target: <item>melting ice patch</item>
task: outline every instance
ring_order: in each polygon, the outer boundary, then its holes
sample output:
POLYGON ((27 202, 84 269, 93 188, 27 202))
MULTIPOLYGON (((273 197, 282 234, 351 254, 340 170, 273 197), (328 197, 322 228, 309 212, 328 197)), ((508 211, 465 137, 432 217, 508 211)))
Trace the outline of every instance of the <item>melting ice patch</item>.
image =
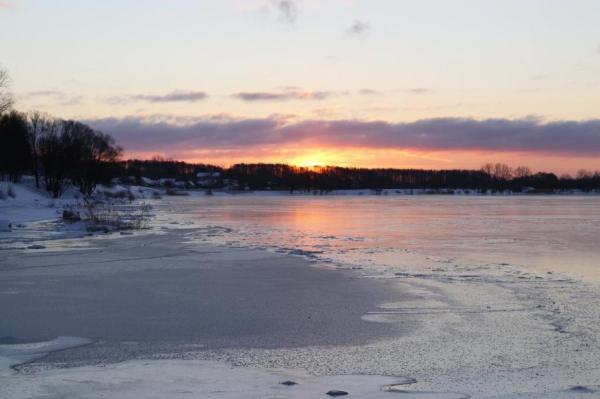
POLYGON ((418 391, 414 391, 408 390, 407 391, 405 387, 395 385, 387 386, 382 389, 384 392, 388 392, 397 394, 393 396, 398 399, 400 398, 419 399, 469 399, 472 397, 466 394, 449 392, 440 392, 418 391))
POLYGON ((455 393, 406 391, 406 387, 416 382, 413 378, 360 375, 349 375, 316 377, 298 370, 261 369, 231 366, 225 363, 205 361, 146 361, 138 360, 112 365, 48 370, 37 374, 33 379, 23 375, 0 377, 0 383, 4 388, 0 393, 0 398, 51 397, 87 399, 102 396, 126 399, 178 397, 196 397, 220 399, 257 398, 310 398, 327 397, 326 393, 332 391, 343 391, 349 393, 348 397, 372 399, 386 398, 445 399, 469 399, 468 395, 455 393))
POLYGON ((490 397, 490 399, 575 399, 579 398, 583 399, 590 398, 599 398, 598 391, 600 387, 574 386, 567 389, 555 391, 548 391, 541 393, 526 393, 505 395, 490 397))
POLYGON ((93 341, 86 338, 61 336, 49 341, 37 342, 27 342, 18 338, 8 337, 0 338, 0 376, 3 375, 11 374, 11 367, 30 362, 45 356, 49 353, 85 345, 92 343, 93 341))

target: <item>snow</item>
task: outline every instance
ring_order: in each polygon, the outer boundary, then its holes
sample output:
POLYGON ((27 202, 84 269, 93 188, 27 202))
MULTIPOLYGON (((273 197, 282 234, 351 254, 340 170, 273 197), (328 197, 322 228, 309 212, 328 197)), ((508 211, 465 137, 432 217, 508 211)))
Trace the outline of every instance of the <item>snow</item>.
POLYGON ((146 177, 141 177, 141 181, 144 185, 148 186, 152 186, 159 185, 159 182, 146 177))
MULTIPOLYGON (((84 237, 87 233, 87 226, 85 221, 70 223, 62 220, 63 210, 68 210, 79 214, 84 218, 87 213, 82 195, 77 188, 69 186, 60 198, 52 198, 44 189, 37 189, 32 178, 25 176, 20 183, 14 183, 0 182, 0 190, 6 192, 10 188, 14 195, 0 199, 0 249, 17 248, 35 250, 43 249, 52 250, 61 250, 61 246, 76 247, 82 244, 74 240, 68 245, 64 244, 56 244, 56 240, 64 239, 78 239, 84 237)), ((142 186, 117 184, 109 187, 101 185, 97 186, 93 194, 94 199, 114 201, 110 198, 116 198, 124 200, 139 200, 132 203, 132 207, 136 207, 142 202, 146 202, 151 199, 160 198, 160 191, 156 189, 142 186)))
POLYGON ((34 396, 41 399, 53 397, 70 398, 96 398, 100 396, 113 397, 124 399, 182 397, 191 397, 221 399, 256 398, 285 398, 296 399, 327 397, 326 392, 333 390, 342 390, 349 393, 348 397, 369 399, 382 398, 449 399, 467 399, 469 395, 446 392, 423 392, 409 389, 412 380, 401 377, 390 377, 355 375, 314 377, 303 371, 297 370, 266 369, 235 367, 225 363, 204 361, 176 361, 133 361, 99 367, 92 366, 63 370, 51 370, 34 375, 20 375, 0 382, 3 388, 0 392, 0 398, 13 399, 26 398, 34 396), (298 384, 290 386, 280 384, 288 379, 298 384), (400 390, 402 385, 407 390, 400 390), (394 385, 392 390, 386 388, 394 385))
MULTIPOLYGON (((30 375, 0 376, 0 399, 22 399, 34 397, 38 399, 62 398, 67 399, 94 399, 100 397, 127 399, 197 398, 216 399, 283 398, 295 399, 316 398, 327 398, 326 391, 341 390, 350 393, 346 398, 377 399, 470 399, 470 395, 458 392, 424 391, 412 388, 412 380, 401 377, 392 377, 361 375, 313 376, 301 370, 281 369, 266 369, 233 366, 222 362, 183 360, 157 360, 151 361, 137 360, 110 365, 90 366, 67 369, 53 369, 30 375), (285 385, 281 383, 288 380, 295 381, 296 385, 285 385)), ((555 390, 547 390, 542 393, 515 393, 507 395, 475 396, 475 398, 496 399, 551 399, 598 398, 598 387, 585 387, 581 386, 555 390)))
POLYGON ((98 185, 95 190, 94 195, 99 196, 104 196, 108 195, 117 196, 122 196, 124 197, 131 196, 134 198, 139 199, 152 198, 153 195, 159 194, 162 192, 157 189, 144 186, 132 185, 125 185, 116 184, 110 187, 102 185, 98 185))
POLYGON ((1 182, 0 186, 5 192, 7 187, 12 187, 15 194, 14 198, 8 196, 5 200, 0 199, 0 219, 7 220, 14 226, 18 224, 43 220, 55 219, 57 216, 57 209, 63 206, 68 206, 75 202, 72 193, 67 193, 66 197, 56 200, 50 198, 44 191, 35 189, 34 185, 30 184, 16 184, 1 182))
MULTIPOLYGON (((15 373, 9 368, 22 364, 36 360, 45 356, 51 352, 63 350, 89 344, 94 341, 85 338, 71 337, 58 337, 52 340, 43 342, 35 342, 0 344, 0 377, 12 375, 15 373)), ((6 341, 6 337, 0 341, 6 341)))

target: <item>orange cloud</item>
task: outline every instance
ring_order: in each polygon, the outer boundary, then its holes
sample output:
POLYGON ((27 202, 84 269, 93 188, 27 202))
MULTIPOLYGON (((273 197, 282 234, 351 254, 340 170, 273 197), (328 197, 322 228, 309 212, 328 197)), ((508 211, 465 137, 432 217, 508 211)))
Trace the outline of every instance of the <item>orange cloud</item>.
POLYGON ((228 165, 240 162, 280 162, 311 166, 316 164, 347 166, 415 168, 477 168, 490 161, 498 161, 556 172, 573 171, 579 168, 600 169, 600 120, 546 122, 535 119, 501 119, 479 120, 460 118, 428 119, 405 123, 393 123, 381 121, 340 120, 332 121, 317 120, 296 122, 283 119, 267 118, 259 119, 205 118, 180 124, 146 121, 137 118, 113 119, 87 121, 95 128, 113 135, 131 156, 148 157, 156 153, 182 160, 206 162, 228 165))

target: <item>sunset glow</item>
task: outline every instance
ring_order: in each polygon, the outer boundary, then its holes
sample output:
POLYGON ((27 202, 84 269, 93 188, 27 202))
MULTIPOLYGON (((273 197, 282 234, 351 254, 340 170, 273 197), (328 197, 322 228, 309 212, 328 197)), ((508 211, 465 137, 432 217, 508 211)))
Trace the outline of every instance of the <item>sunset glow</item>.
POLYGON ((0 64, 9 71, 17 107, 25 111, 35 109, 64 118, 75 118, 115 137, 128 157, 163 156, 190 161, 228 165, 238 162, 284 162, 302 166, 329 165, 380 167, 472 168, 489 161, 504 161, 562 173, 574 173, 578 168, 600 169, 600 80, 600 47, 599 2, 482 2, 463 0, 458 2, 350 1, 295 1, 231 0, 198 2, 178 0, 168 4, 152 0, 143 5, 131 0, 116 3, 60 2, 13 0, 8 7, 0 7, 0 35, 7 38, 20 31, 20 42, 0 41, 0 64), (40 74, 39 59, 47 55, 62 62, 48 64, 40 74), (81 34, 73 35, 55 27, 62 24, 81 34), (106 32, 104 21, 110 18, 112 29, 106 32))
POLYGON ((311 152, 309 149, 305 154, 293 159, 290 163, 297 166, 304 167, 324 166, 331 165, 339 165, 343 164, 342 160, 334 156, 328 152, 321 151, 311 152))
POLYGON ((241 151, 204 151, 200 150, 177 152, 127 152, 124 157, 129 158, 148 159, 158 156, 194 163, 209 163, 222 166, 230 166, 237 163, 284 163, 301 167, 326 166, 362 167, 424 169, 478 169, 487 162, 501 162, 516 166, 525 165, 536 171, 552 170, 560 174, 574 174, 580 169, 594 170, 598 168, 598 157, 571 157, 539 154, 533 157, 527 153, 494 153, 473 151, 469 152, 419 152, 403 150, 372 150, 365 148, 340 148, 328 151, 321 148, 308 148, 303 150, 258 149, 251 154, 241 151))

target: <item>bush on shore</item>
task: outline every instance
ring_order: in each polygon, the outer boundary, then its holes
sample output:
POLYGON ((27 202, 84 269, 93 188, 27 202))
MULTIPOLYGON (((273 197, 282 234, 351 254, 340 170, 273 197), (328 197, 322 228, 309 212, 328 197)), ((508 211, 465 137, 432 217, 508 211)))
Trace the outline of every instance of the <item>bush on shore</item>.
POLYGON ((95 200, 87 199, 84 203, 85 219, 88 230, 93 231, 135 230, 144 229, 148 227, 148 223, 151 218, 151 206, 145 203, 133 205, 127 202, 112 200, 95 200))

